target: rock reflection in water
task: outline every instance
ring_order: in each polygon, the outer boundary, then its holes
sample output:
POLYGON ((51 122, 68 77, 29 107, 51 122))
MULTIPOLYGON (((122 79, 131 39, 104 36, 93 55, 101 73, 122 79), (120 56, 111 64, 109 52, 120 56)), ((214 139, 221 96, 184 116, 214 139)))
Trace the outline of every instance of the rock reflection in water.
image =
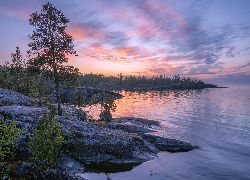
POLYGON ((92 164, 88 164, 84 165, 84 172, 87 173, 113 173, 129 171, 133 169, 135 167, 141 164, 142 163, 138 163, 130 164, 132 163, 126 164, 122 164, 106 163, 90 163, 92 164))

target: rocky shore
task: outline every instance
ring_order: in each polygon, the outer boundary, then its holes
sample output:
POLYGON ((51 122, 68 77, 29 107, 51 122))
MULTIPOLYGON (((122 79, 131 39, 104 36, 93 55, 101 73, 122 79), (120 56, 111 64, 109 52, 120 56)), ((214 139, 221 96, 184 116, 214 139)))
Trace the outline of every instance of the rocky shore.
MULTIPOLYGON (((150 160, 156 157, 158 152, 163 151, 176 152, 187 151, 199 148, 188 143, 182 141, 155 136, 147 133, 156 131, 161 127, 160 123, 156 121, 131 117, 115 118, 106 126, 102 126, 100 122, 96 120, 91 122, 81 121, 76 118, 77 110, 70 106, 63 106, 65 114, 67 111, 67 116, 54 116, 59 123, 67 143, 63 146, 61 154, 57 161, 58 167, 55 169, 48 169, 45 173, 43 179, 82 179, 74 174, 80 172, 86 172, 92 169, 101 168, 103 172, 116 172, 130 169, 137 165, 150 160)), ((0 117, 1 121, 5 120, 12 121, 17 121, 17 125, 24 133, 17 146, 18 149, 16 158, 17 164, 14 176, 18 179, 26 178, 27 174, 33 174, 34 165, 28 159, 31 153, 29 146, 29 136, 32 136, 40 120, 49 110, 45 107, 38 107, 36 101, 24 95, 5 89, 0 89, 0 117)))

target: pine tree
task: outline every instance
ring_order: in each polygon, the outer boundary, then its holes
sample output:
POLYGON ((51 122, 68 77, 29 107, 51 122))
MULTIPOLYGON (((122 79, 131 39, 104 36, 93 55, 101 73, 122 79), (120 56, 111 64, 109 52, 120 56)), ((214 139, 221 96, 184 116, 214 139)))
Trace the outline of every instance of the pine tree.
POLYGON ((74 47, 73 43, 73 37, 66 33, 65 28, 66 30, 67 24, 71 21, 64 16, 62 12, 53 7, 49 2, 43 5, 42 13, 38 14, 37 12, 32 14, 29 20, 30 24, 34 26, 35 30, 32 35, 29 35, 30 39, 34 41, 29 44, 31 48, 32 55, 36 55, 36 56, 31 63, 36 66, 40 69, 48 71, 48 70, 52 72, 53 78, 55 85, 56 94, 56 98, 58 102, 58 114, 62 115, 61 101, 60 90, 61 86, 60 73, 61 69, 64 69, 63 63, 68 62, 68 59, 64 56, 67 54, 76 54, 76 51, 72 48, 74 47))

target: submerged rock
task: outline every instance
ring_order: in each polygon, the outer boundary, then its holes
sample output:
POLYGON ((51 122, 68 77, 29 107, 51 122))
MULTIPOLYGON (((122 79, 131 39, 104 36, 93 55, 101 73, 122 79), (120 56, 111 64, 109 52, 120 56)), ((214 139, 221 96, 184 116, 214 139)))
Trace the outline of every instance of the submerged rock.
POLYGON ((139 118, 131 117, 124 117, 120 118, 116 118, 112 119, 112 123, 107 127, 115 129, 120 129, 127 132, 138 133, 144 133, 155 132, 158 128, 159 130, 160 126, 159 122, 156 121, 139 118))
POLYGON ((182 152, 189 151, 194 149, 198 149, 200 147, 196 146, 193 146, 189 143, 186 142, 173 139, 170 139, 161 137, 148 134, 143 134, 142 137, 149 142, 155 145, 155 147, 159 149, 160 151, 177 152, 182 152))

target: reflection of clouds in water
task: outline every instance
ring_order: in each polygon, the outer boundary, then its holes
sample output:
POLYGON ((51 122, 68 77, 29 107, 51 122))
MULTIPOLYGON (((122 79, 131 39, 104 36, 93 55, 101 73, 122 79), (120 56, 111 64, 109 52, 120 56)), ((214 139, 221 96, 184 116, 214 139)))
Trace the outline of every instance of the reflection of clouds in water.
POLYGON ((136 115, 137 117, 153 119, 160 119, 164 120, 163 116, 164 112, 171 110, 174 107, 178 106, 178 103, 188 103, 186 99, 193 98, 194 94, 199 93, 200 90, 193 90, 177 91, 173 91, 165 90, 167 91, 162 91, 132 92, 134 93, 123 91, 121 92, 125 97, 119 100, 117 109, 114 115, 119 116, 131 116, 136 115), (191 91, 195 91, 195 93, 193 92, 191 91))
MULTIPOLYGON (((165 113, 170 112, 179 107, 179 103, 189 106, 188 101, 190 99, 196 98, 198 96, 203 93, 204 90, 186 90, 180 91, 168 90, 163 91, 138 91, 134 92, 126 91, 120 91, 119 93, 126 97, 124 97, 115 101, 117 106, 116 111, 112 113, 114 117, 119 117, 130 116, 143 118, 150 119, 157 119, 166 120, 165 113)), ((94 105, 91 107, 87 107, 83 109, 89 112, 95 119, 99 119, 100 109, 100 105, 94 105)))
MULTIPOLYGON (((127 91, 120 91, 119 93, 126 97, 124 97, 115 101, 117 107, 115 111, 116 112, 112 112, 113 117, 132 117, 143 118, 152 120, 156 120, 161 122, 162 129, 158 130, 157 134, 161 136, 167 137, 171 134, 181 134, 177 131, 182 131, 185 135, 185 127, 183 130, 181 125, 190 114, 196 107, 196 100, 198 97, 206 92, 206 90, 184 90, 180 91, 174 90, 166 90, 164 91, 137 91, 133 92, 127 91), (176 123, 172 121, 180 121, 176 123)), ((99 119, 100 109, 100 105, 93 105, 95 106, 85 108, 94 119, 99 119)))
MULTIPOLYGON (((158 133, 166 137, 171 137, 184 140, 192 139, 196 134, 201 134, 211 136, 215 133, 206 127, 212 127, 226 133, 232 133, 232 131, 238 131, 242 130, 244 133, 249 134, 243 126, 248 123, 247 119, 249 119, 249 101, 246 94, 249 94, 248 89, 238 89, 230 88, 228 89, 214 89, 192 90, 176 90, 154 91, 137 91, 133 92, 127 91, 119 91, 124 97, 115 101, 117 106, 116 111, 112 113, 113 117, 134 117, 160 121, 164 129, 158 133), (231 127, 232 124, 234 128, 231 127)), ((100 109, 100 105, 96 105, 89 108, 84 108, 91 112, 89 114, 94 116, 94 119, 99 119, 100 109)))
MULTIPOLYGON (((178 139, 188 142, 192 144, 201 146, 202 150, 196 150, 186 153, 171 153, 161 152, 154 160, 143 163, 139 166, 134 167, 131 171, 119 173, 110 174, 108 178, 115 179, 145 179, 149 180, 156 179, 165 179, 166 177, 172 179, 224 179, 229 176, 235 179, 247 179, 249 176, 248 166, 249 162, 249 150, 250 144, 249 140, 250 134, 250 110, 250 88, 246 88, 234 87, 236 88, 220 89, 186 90, 182 91, 158 91, 136 92, 129 92, 123 91, 121 92, 125 97, 116 101, 117 109, 113 114, 114 117, 127 116, 131 116, 160 121, 163 126, 162 130, 153 134, 169 138, 178 139)), ((91 177, 88 179, 107 179, 104 173, 98 174, 91 173, 83 177, 91 177)))

